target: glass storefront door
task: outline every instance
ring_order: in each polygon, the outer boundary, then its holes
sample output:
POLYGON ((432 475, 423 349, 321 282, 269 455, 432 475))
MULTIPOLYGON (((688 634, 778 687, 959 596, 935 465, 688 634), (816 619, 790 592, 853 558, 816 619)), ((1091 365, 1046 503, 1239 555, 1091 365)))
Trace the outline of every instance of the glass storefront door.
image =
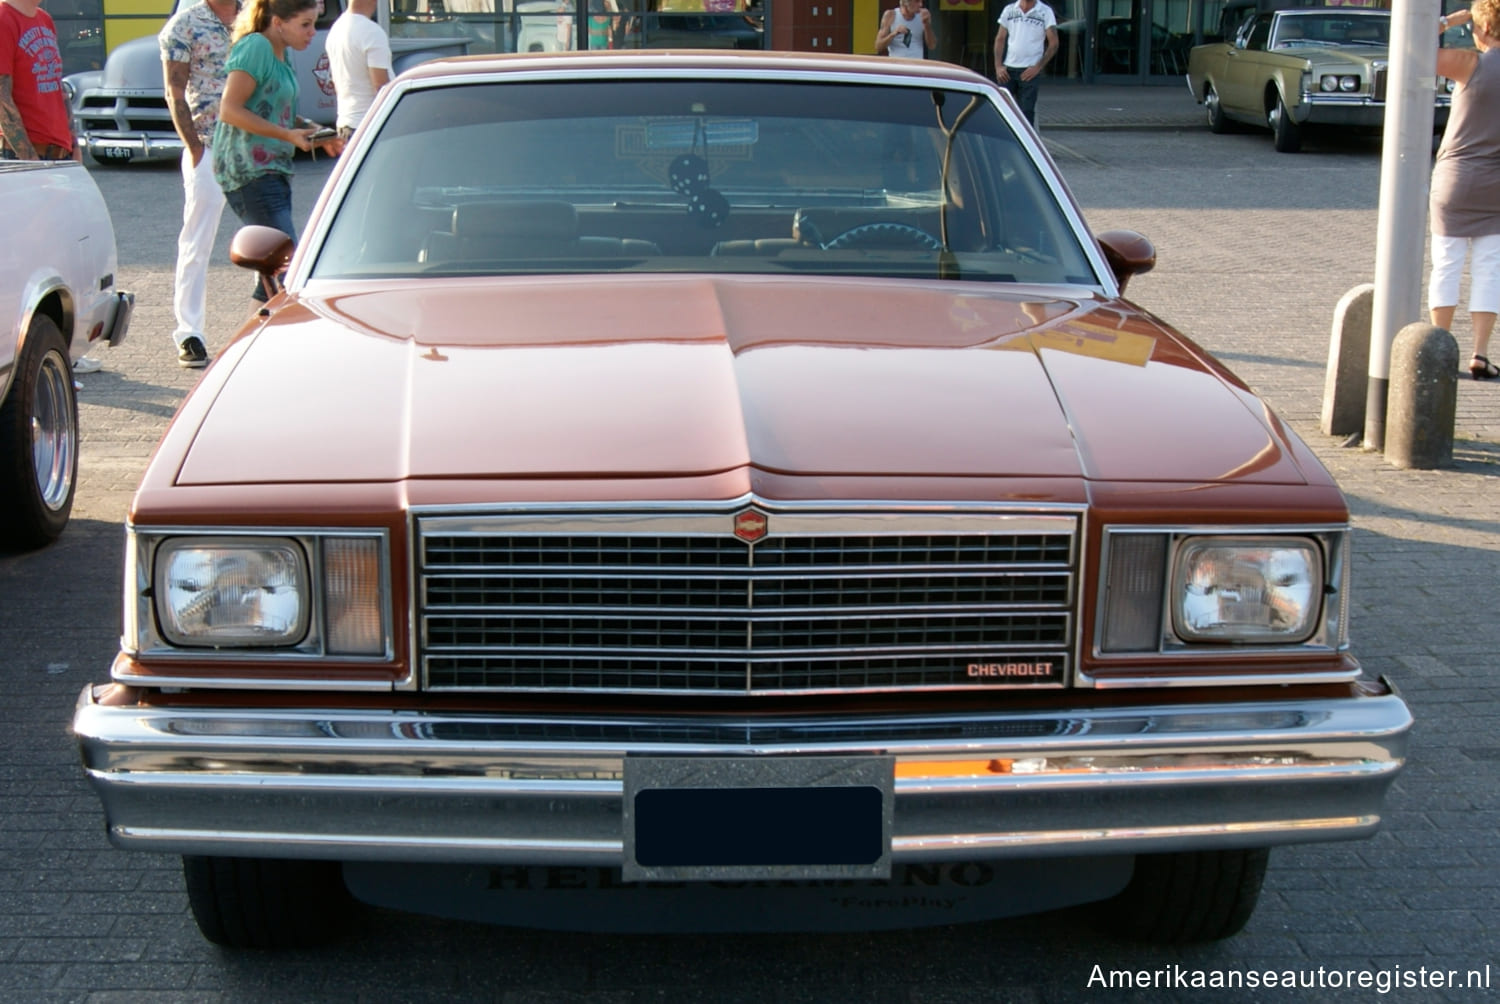
POLYGON ((1049 79, 1082 79, 1085 69, 1089 33, 1087 29, 1087 5, 1085 0, 1046 0, 1053 10, 1057 23, 1059 50, 1044 72, 1049 79))
POLYGON ((1194 44, 1195 18, 1203 0, 1151 0, 1152 19, 1148 53, 1148 74, 1154 77, 1170 77, 1179 81, 1186 72, 1189 50, 1194 44))
POLYGON ((1094 74, 1105 81, 1129 78, 1142 83, 1152 79, 1178 79, 1186 72, 1187 54, 1193 43, 1194 17, 1201 0, 1098 0, 1094 37, 1094 74))
POLYGON ((1140 76, 1140 27, 1142 6, 1150 4, 1151 0, 1098 0, 1095 26, 1094 69, 1097 77, 1140 76))

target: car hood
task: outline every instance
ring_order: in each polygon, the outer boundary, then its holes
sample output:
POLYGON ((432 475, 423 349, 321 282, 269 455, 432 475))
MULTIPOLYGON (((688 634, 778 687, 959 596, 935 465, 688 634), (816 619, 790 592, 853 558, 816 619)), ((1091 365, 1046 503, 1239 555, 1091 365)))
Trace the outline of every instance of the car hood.
POLYGON ((1320 45, 1299 45, 1293 44, 1274 50, 1278 53, 1308 60, 1315 65, 1321 67, 1352 66, 1367 67, 1371 62, 1388 60, 1388 48, 1381 46, 1331 47, 1320 45))
POLYGON ((230 346, 199 389, 212 403, 183 411, 198 420, 174 480, 185 485, 393 481, 406 479, 672 477, 746 469, 809 476, 1017 476, 1158 481, 1304 483, 1285 434, 1249 391, 1183 338, 1126 302, 1048 289, 970 283, 637 275, 454 280, 313 286, 276 306, 269 318, 230 346))

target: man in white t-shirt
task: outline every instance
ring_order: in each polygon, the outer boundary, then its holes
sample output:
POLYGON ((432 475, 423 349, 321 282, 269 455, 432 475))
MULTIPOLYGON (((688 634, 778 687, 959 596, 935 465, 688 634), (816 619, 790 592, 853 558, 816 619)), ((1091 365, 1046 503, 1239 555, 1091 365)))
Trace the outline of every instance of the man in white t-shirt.
POLYGON ((374 20, 377 0, 351 0, 349 6, 330 27, 326 42, 326 50, 337 97, 337 126, 341 136, 347 138, 358 126, 371 106, 376 94, 391 78, 392 60, 390 44, 386 34, 374 20))
POLYGON ((1035 109, 1041 75, 1046 64, 1053 58, 1059 46, 1055 15, 1050 7, 1041 0, 1016 0, 1003 9, 994 42, 997 81, 1012 94, 1028 122, 1035 126, 1035 109))

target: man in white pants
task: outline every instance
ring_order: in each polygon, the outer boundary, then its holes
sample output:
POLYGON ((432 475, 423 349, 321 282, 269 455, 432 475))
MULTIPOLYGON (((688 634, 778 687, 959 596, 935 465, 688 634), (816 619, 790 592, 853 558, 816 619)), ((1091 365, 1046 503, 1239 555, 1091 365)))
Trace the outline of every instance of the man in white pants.
POLYGON ((184 187, 183 225, 179 236, 173 302, 176 325, 173 335, 181 367, 202 368, 209 360, 204 334, 208 264, 226 200, 214 177, 211 145, 226 77, 225 64, 230 46, 231 27, 239 8, 235 0, 202 0, 179 10, 158 34, 170 115, 184 147, 181 167, 184 187))
POLYGON ((347 139, 360 124, 378 92, 391 79, 392 57, 389 41, 385 33, 373 19, 376 11, 376 0, 353 0, 330 28, 326 42, 331 74, 337 96, 337 125, 340 136, 347 139))

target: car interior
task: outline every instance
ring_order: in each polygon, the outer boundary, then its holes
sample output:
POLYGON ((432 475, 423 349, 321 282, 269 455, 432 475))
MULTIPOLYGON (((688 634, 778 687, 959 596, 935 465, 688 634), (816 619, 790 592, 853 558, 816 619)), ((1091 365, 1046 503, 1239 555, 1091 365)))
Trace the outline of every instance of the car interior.
POLYGON ((679 80, 626 85, 587 81, 557 85, 473 83, 411 90, 351 152, 354 172, 314 264, 312 278, 614 271, 755 273, 786 272, 958 277, 996 281, 1098 284, 1061 193, 1048 184, 1020 134, 983 95, 870 85, 679 80))

